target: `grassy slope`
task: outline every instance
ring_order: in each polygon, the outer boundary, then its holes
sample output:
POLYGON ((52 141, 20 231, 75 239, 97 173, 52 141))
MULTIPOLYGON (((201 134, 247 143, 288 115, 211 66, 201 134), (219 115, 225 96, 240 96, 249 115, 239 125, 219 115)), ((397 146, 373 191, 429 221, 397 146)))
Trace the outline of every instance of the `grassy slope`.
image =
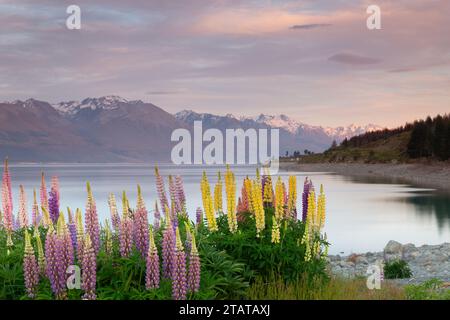
POLYGON ((405 132, 398 135, 385 139, 381 139, 364 145, 360 147, 345 147, 341 146, 327 151, 322 154, 316 154, 301 157, 300 162, 307 163, 332 162, 347 162, 370 163, 404 162, 408 160, 406 153, 407 146, 410 136, 410 132, 405 132))

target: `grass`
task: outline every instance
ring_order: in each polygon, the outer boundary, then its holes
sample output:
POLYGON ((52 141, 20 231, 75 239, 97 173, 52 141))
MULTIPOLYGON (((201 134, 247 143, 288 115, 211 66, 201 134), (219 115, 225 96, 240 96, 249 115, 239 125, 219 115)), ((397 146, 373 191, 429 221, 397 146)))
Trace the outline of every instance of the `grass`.
POLYGON ((384 282, 380 290, 369 290, 366 285, 366 279, 362 278, 348 279, 333 277, 327 281, 316 281, 312 283, 301 279, 287 284, 280 279, 276 279, 265 283, 261 278, 256 280, 248 290, 247 298, 251 300, 405 300, 407 297, 404 289, 394 284, 388 282, 384 282))

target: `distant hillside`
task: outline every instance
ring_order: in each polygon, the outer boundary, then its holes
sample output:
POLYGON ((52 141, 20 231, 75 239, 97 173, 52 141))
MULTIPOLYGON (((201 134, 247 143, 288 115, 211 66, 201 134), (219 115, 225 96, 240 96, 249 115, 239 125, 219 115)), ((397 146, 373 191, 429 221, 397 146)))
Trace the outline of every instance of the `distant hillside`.
POLYGON ((312 154, 300 157, 300 161, 304 163, 329 162, 356 162, 373 163, 396 162, 408 162, 420 159, 439 161, 445 161, 450 159, 450 115, 439 116, 433 118, 429 117, 425 120, 416 121, 395 129, 389 130, 388 129, 369 132, 345 140, 339 145, 334 146, 323 153, 317 154, 312 154))

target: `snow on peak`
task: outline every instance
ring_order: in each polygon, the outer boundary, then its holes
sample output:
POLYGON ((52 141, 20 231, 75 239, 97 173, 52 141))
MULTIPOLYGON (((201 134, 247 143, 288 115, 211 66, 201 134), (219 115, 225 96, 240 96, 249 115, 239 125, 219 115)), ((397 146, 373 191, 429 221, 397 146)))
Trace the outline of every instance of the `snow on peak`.
POLYGON ((302 124, 294 120, 283 114, 279 115, 270 115, 260 114, 260 115, 252 119, 257 122, 265 124, 271 127, 284 129, 291 133, 295 134, 302 125, 302 124))
POLYGON ((106 110, 113 110, 118 108, 121 103, 128 103, 128 100, 118 96, 111 95, 97 98, 87 98, 81 101, 82 102, 76 101, 61 102, 53 105, 56 110, 63 114, 74 115, 80 111, 80 110, 87 109, 95 110, 99 109, 106 110))

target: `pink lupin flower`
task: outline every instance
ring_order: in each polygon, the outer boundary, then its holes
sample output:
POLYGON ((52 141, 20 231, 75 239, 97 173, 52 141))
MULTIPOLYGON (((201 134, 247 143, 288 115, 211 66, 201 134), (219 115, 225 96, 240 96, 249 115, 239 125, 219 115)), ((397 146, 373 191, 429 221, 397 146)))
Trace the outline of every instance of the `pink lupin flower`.
POLYGON ((172 206, 172 210, 174 210, 174 213, 177 214, 181 213, 181 210, 178 197, 177 188, 176 184, 172 176, 170 174, 168 178, 169 182, 169 186, 170 196, 172 206))
POLYGON ((148 214, 142 194, 140 186, 138 184, 137 206, 136 211, 133 222, 135 244, 137 249, 141 254, 144 258, 148 252, 149 238, 148 240, 149 235, 148 226, 149 226, 148 221, 148 214))
POLYGON ((45 181, 45 177, 44 172, 42 172, 41 177, 40 196, 41 207, 45 208, 48 212, 48 201, 47 190, 45 181))
POLYGON ((83 250, 82 269, 82 288, 84 292, 83 299, 86 300, 96 300, 96 255, 94 247, 93 249, 93 244, 88 233, 84 240, 83 250))
POLYGON ((164 184, 164 180, 160 174, 159 175, 159 170, 157 166, 155 166, 155 173, 156 185, 158 196, 160 200, 161 208, 164 208, 169 205, 167 198, 164 184))
POLYGON ((8 158, 6 158, 4 162, 4 168, 2 182, 2 196, 3 218, 3 224, 7 232, 10 233, 12 232, 14 227, 13 206, 11 186, 11 179, 8 166, 8 158))
POLYGON ((123 215, 121 221, 119 237, 119 247, 120 253, 122 257, 128 257, 131 253, 133 245, 133 222, 129 215, 129 209, 127 197, 124 190, 122 199, 123 207, 123 215))
POLYGON ((176 179, 177 198, 179 203, 181 215, 182 214, 186 216, 187 216, 186 207, 186 201, 185 194, 184 190, 182 177, 178 175, 175 179, 176 179))
POLYGON ((95 202, 89 182, 87 182, 87 189, 88 197, 87 201, 85 217, 85 221, 86 233, 89 234, 95 252, 97 255, 100 247, 100 237, 99 224, 96 206, 95 202))
POLYGON ((37 202, 36 191, 34 188, 33 192, 33 196, 32 215, 32 223, 34 227, 34 228, 38 228, 40 220, 39 215, 39 206, 37 202))
POLYGON ((23 269, 26 291, 27 289, 27 296, 30 298, 35 298, 38 284, 39 282, 39 267, 36 258, 34 250, 31 244, 31 239, 30 235, 26 229, 25 234, 25 245, 23 265, 23 269))
POLYGON ((203 222, 203 212, 201 207, 198 207, 196 211, 196 225, 198 226, 202 224, 203 222))
POLYGON ((149 238, 149 248, 146 260, 146 289, 148 290, 152 289, 159 288, 160 278, 160 269, 158 251, 155 243, 153 234, 152 229, 150 229, 149 238))
POLYGON ((199 291, 200 285, 200 274, 201 270, 200 259, 197 248, 194 233, 191 236, 191 248, 189 258, 189 266, 187 283, 188 287, 188 291, 194 293, 199 291))
POLYGON ((159 210, 157 201, 155 201, 154 221, 153 226, 154 230, 157 231, 158 231, 160 227, 160 223, 161 215, 159 210))
POLYGON ((28 227, 28 217, 27 210, 26 197, 24 188, 21 184, 20 186, 19 201, 19 224, 20 228, 24 228, 28 227))
POLYGON ((112 226, 116 234, 120 233, 119 232, 120 226, 120 217, 117 209, 117 205, 115 196, 112 192, 109 196, 108 201, 108 206, 109 204, 111 218, 112 226))
POLYGON ((52 290, 55 295, 57 299, 65 299, 66 295, 66 284, 64 278, 61 278, 61 267, 64 262, 64 258, 61 247, 62 243, 59 238, 52 225, 50 223, 45 243, 45 249, 46 271, 47 276, 50 281, 51 286, 52 290))
POLYGON ((174 300, 185 300, 187 292, 186 265, 186 258, 179 231, 177 226, 176 233, 176 241, 175 262, 172 283, 172 296, 174 300))
POLYGON ((166 205, 166 215, 165 228, 163 232, 162 249, 163 273, 163 277, 167 279, 173 279, 174 266, 175 262, 175 248, 176 244, 175 240, 175 233, 171 222, 169 210, 166 205))

